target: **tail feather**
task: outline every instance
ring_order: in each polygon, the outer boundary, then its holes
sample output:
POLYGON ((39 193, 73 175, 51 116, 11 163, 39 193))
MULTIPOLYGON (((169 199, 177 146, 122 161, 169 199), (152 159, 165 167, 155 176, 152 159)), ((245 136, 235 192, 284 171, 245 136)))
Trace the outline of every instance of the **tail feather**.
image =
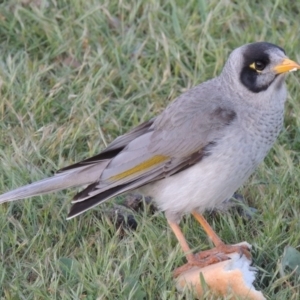
MULTIPOLYGON (((67 219, 71 219, 94 207, 103 202, 113 197, 140 187, 148 183, 156 180, 159 178, 160 170, 156 170, 147 176, 140 178, 137 180, 112 187, 105 190, 97 190, 98 194, 88 197, 81 199, 73 204, 69 213, 67 219)), ((88 186, 87 190, 90 188, 88 186)), ((76 200, 76 195, 75 198, 76 200)))
POLYGON ((67 219, 71 219, 94 207, 98 205, 100 203, 113 197, 118 195, 123 192, 124 192, 124 187, 126 191, 126 184, 123 185, 117 186, 94 196, 83 201, 73 204, 69 213, 67 219))
POLYGON ((110 160, 98 162, 97 164, 84 166, 57 174, 55 176, 44 179, 24 186, 0 195, 0 203, 2 203, 44 194, 61 190, 76 186, 90 184, 98 180, 103 170, 107 165, 110 160))

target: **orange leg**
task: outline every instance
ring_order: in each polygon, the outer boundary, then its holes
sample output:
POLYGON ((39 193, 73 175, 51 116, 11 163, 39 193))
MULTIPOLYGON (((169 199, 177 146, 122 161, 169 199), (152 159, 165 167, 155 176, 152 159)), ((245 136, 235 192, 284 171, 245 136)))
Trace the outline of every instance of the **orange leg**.
POLYGON ((208 223, 202 215, 194 211, 193 210, 192 214, 194 217, 200 224, 208 236, 212 241, 216 247, 224 243, 222 241, 219 237, 208 223))
POLYGON ((199 254, 195 255, 192 253, 190 247, 189 247, 185 238, 178 224, 169 220, 168 221, 169 225, 176 237, 185 255, 188 262, 184 265, 176 269, 175 270, 173 275, 175 277, 179 276, 182 272, 186 271, 192 267, 194 266, 203 267, 223 260, 228 259, 227 257, 222 254, 218 255, 216 253, 213 257, 213 255, 211 255, 210 250, 201 252, 201 256, 200 258, 199 254))
POLYGON ((178 241, 185 255, 188 262, 184 265, 178 268, 174 272, 174 277, 178 277, 181 273, 190 269, 191 267, 196 266, 200 268, 222 261, 229 259, 229 257, 225 254, 229 254, 235 252, 239 253, 242 255, 244 255, 250 259, 251 255, 249 250, 247 246, 235 245, 228 245, 224 244, 208 223, 203 216, 196 212, 192 212, 192 214, 199 223, 200 223, 204 230, 215 245, 215 248, 197 253, 198 254, 193 254, 178 224, 169 220, 167 220, 178 241))
POLYGON ((169 225, 176 237, 188 261, 189 261, 193 260, 194 256, 189 246, 188 245, 186 240, 178 224, 169 220, 167 220, 169 225))
POLYGON ((198 253, 197 256, 198 259, 203 259, 201 258, 207 257, 207 253, 211 252, 211 255, 218 257, 219 254, 228 254, 236 252, 246 256, 249 259, 251 259, 251 255, 250 251, 247 246, 242 245, 226 245, 219 237, 205 219, 202 215, 194 211, 193 210, 192 214, 194 217, 200 224, 215 246, 216 247, 208 251, 198 253))

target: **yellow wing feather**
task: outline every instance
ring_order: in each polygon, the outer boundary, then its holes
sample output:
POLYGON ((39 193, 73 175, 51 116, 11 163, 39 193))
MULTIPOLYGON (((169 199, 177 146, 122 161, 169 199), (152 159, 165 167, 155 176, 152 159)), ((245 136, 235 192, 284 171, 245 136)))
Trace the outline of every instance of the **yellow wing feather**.
POLYGON ((110 178, 112 180, 118 180, 123 179, 130 176, 148 169, 169 159, 169 157, 161 155, 157 155, 139 164, 134 167, 119 174, 115 175, 110 178))

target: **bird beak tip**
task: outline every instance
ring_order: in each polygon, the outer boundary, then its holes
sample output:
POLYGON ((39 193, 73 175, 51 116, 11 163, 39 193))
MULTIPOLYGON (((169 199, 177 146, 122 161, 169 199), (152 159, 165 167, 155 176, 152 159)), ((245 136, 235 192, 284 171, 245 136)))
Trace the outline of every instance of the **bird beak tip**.
POLYGON ((300 65, 294 61, 290 60, 291 59, 286 58, 279 64, 274 67, 274 71, 278 74, 289 72, 293 72, 298 70, 299 68, 300 70, 300 65))

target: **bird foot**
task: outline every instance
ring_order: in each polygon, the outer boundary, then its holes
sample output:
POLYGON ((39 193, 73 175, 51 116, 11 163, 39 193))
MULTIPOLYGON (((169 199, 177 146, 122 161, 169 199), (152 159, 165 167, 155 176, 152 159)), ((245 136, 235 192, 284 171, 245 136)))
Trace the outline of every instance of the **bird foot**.
POLYGON ((207 253, 211 251, 209 250, 201 252, 200 252, 194 255, 193 254, 193 258, 190 258, 187 263, 182 266, 175 269, 173 273, 174 278, 176 278, 181 274, 185 272, 193 267, 203 268, 209 265, 217 263, 226 260, 230 259, 229 258, 228 256, 222 253, 217 253, 209 254, 207 253))
POLYGON ((179 275, 193 267, 203 268, 209 265, 215 264, 230 259, 226 254, 234 253, 238 253, 242 256, 245 255, 250 261, 252 257, 251 255, 249 246, 247 244, 229 245, 222 243, 214 248, 209 250, 202 251, 193 255, 189 257, 188 262, 184 265, 174 270, 173 274, 174 278, 178 277, 179 275))
MULTIPOLYGON (((241 257, 242 256, 245 255, 248 260, 252 260, 251 250, 249 244, 245 243, 242 243, 234 245, 227 245, 223 243, 220 244, 214 248, 207 251, 215 251, 219 253, 227 254, 234 253, 239 253, 241 257)), ((201 252, 199 252, 198 255, 201 255, 201 252)))

